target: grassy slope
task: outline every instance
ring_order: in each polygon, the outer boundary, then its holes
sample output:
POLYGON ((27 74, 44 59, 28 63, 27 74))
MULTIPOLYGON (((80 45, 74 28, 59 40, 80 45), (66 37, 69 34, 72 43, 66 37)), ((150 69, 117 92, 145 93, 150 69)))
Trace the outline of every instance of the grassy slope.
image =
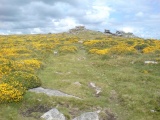
MULTIPOLYGON (((0 120, 22 120, 20 119, 29 120, 36 119, 46 111, 53 107, 57 107, 60 111, 64 113, 67 118, 70 119, 76 116, 85 111, 93 111, 101 109, 109 109, 117 116, 119 120, 158 120, 160 117, 160 112, 151 112, 151 110, 157 110, 160 103, 159 99, 160 93, 160 82, 159 65, 145 65, 142 63, 146 60, 151 60, 156 56, 152 55, 143 55, 121 56, 116 56, 108 57, 104 60, 97 56, 88 55, 81 44, 78 44, 79 49, 77 53, 73 54, 56 55, 52 55, 45 61, 45 67, 37 73, 42 81, 42 87, 60 90, 73 95, 83 98, 83 100, 76 100, 72 98, 67 98, 49 97, 45 95, 41 94, 36 94, 27 92, 23 101, 19 103, 13 103, 0 105, 0 120), (91 82, 94 82, 98 86, 102 88, 102 92, 98 98, 95 94, 95 91, 87 85, 91 82), (144 70, 151 71, 147 74, 143 73, 144 70), (81 83, 81 86, 73 84, 76 82, 81 83)), ((103 113, 102 115, 107 119, 103 113)))
POLYGON ((150 110, 155 110, 157 106, 158 97, 159 91, 160 78, 158 69, 160 65, 144 65, 143 61, 153 58, 152 54, 150 57, 145 55, 141 56, 135 55, 137 56, 118 56, 115 58, 109 58, 104 61, 102 61, 94 56, 89 56, 82 50, 75 54, 69 54, 61 56, 51 56, 48 67, 39 74, 43 81, 43 86, 49 88, 58 89, 77 96, 86 99, 96 106, 111 108, 115 112, 117 113, 119 119, 136 119, 140 119, 144 120, 157 119, 160 113, 151 113, 150 110), (101 93, 100 97, 95 97, 93 89, 88 86, 89 82, 94 82, 97 86, 101 87, 103 92, 101 93), (74 81, 75 82, 79 81, 82 85, 81 87, 74 85, 74 81), (151 73, 146 74, 141 71, 150 69, 151 73), (130 63, 134 60, 134 64, 130 63))

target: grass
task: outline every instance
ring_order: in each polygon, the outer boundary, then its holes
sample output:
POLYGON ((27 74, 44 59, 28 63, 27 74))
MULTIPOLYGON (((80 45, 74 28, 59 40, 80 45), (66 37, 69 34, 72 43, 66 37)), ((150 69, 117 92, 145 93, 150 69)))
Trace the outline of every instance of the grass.
POLYGON ((148 65, 144 64, 144 60, 154 60, 158 58, 158 53, 152 54, 119 55, 112 55, 104 56, 94 55, 88 54, 82 44, 78 43, 76 45, 78 48, 78 52, 74 53, 61 54, 53 55, 55 54, 50 54, 43 64, 44 67, 36 72, 42 82, 42 87, 46 88, 55 89, 62 91, 68 94, 74 95, 78 97, 82 98, 82 100, 72 98, 58 97, 49 97, 43 94, 38 94, 27 92, 24 97, 23 101, 16 103, 0 104, 0 120, 33 120, 40 119, 39 117, 45 112, 54 107, 55 107, 59 110, 65 115, 67 119, 71 119, 79 115, 84 112, 91 111, 102 110, 101 117, 105 120, 111 120, 111 116, 116 116, 118 120, 158 120, 160 117, 160 76, 159 72, 160 64, 152 64, 148 65), (102 89, 102 91, 99 96, 96 96, 94 89, 89 86, 89 82, 92 82, 102 89), (81 83, 77 86, 76 82, 81 83))
POLYGON ((88 100, 96 107, 97 105, 103 108, 108 107, 115 111, 119 118, 124 119, 132 119, 134 120, 139 119, 144 120, 155 119, 159 116, 159 112, 151 113, 151 110, 155 110, 159 103, 158 102, 160 78, 158 71, 159 65, 144 65, 143 62, 149 58, 152 58, 152 54, 150 57, 144 55, 142 56, 135 55, 129 56, 116 56, 116 58, 109 58, 106 60, 101 60, 96 58, 96 56, 90 56, 86 54, 83 50, 76 54, 71 54, 56 56, 57 57, 51 56, 48 66, 44 70, 40 72, 39 76, 43 79, 43 87, 57 89, 64 91, 68 93, 88 100), (94 90, 87 85, 91 82, 93 82, 103 90, 99 98, 96 98, 94 94, 94 90), (115 96, 110 93, 113 89, 117 94, 113 101, 109 99, 115 96), (74 85, 77 81, 83 85, 79 86, 74 85), (153 71, 149 73, 143 73, 143 70, 153 71), (132 65, 132 60, 134 62, 132 65), (113 105, 116 104, 117 106, 113 105))

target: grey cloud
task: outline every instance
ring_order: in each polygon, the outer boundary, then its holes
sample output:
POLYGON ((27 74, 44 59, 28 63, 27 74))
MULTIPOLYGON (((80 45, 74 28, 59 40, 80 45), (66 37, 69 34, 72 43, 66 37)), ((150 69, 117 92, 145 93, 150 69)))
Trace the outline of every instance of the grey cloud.
MULTIPOLYGON (((78 6, 83 3, 85 3, 88 1, 86 0, 0 0, 1 4, 4 5, 11 4, 9 5, 18 6, 22 6, 28 4, 30 4, 32 2, 42 2, 43 3, 52 5, 58 2, 65 3, 72 5, 76 6, 74 5, 78 6)), ((82 4, 84 5, 86 4, 82 4)))
POLYGON ((20 12, 19 8, 15 7, 16 6, 6 5, 0 5, 0 21, 13 21, 17 20, 18 15, 19 17, 20 12))
MULTIPOLYGON (((80 9, 76 9, 78 8, 84 3, 86 3, 86 1, 82 2, 81 0, 74 1, 76 0, 0 0, 1 3, 0 8, 0 21, 7 25, 0 26, 1 29, 7 29, 7 28, 11 30, 14 29, 22 29, 39 27, 41 28, 49 26, 53 26, 51 22, 53 18, 54 19, 60 19, 64 18, 68 16, 77 18, 77 19, 84 14, 85 11, 80 9), (78 7, 75 6, 78 5, 78 7), (11 27, 6 27, 9 26, 11 27)), ((86 4, 83 5, 83 6, 84 7, 86 4)))
POLYGON ((33 32, 37 30, 44 32, 59 32, 65 30, 65 26, 69 27, 75 25, 84 25, 89 28, 96 30, 102 30, 106 28, 111 29, 116 29, 117 27, 130 26, 137 26, 137 28, 143 28, 147 27, 146 30, 150 30, 150 29, 158 31, 158 27, 157 23, 160 23, 158 15, 159 13, 158 11, 153 13, 151 12, 155 11, 150 4, 156 5, 157 9, 159 4, 160 6, 160 2, 156 2, 152 0, 147 0, 149 1, 143 0, 139 1, 139 0, 130 1, 129 3, 124 0, 68 0, 0 0, 0 33, 17 33, 21 32, 26 34, 33 32), (140 13, 141 12, 145 14, 140 17, 136 17, 136 13, 140 13), (101 9, 105 6, 113 10, 105 10, 101 9), (94 6, 98 5, 100 4, 99 8, 94 8, 94 6), (67 22, 64 25, 63 22, 67 22))

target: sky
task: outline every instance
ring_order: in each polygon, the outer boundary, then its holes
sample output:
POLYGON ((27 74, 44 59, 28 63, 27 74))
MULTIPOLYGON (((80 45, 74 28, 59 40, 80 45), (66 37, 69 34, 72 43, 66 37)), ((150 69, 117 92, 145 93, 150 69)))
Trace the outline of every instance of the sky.
POLYGON ((107 29, 114 33, 117 30, 122 30, 125 32, 132 32, 136 35, 140 37, 147 38, 153 38, 160 39, 160 0, 0 0, 0 35, 11 34, 29 34, 50 33, 54 33, 65 32, 72 28, 76 26, 83 25, 88 29, 104 32, 104 29, 107 29))

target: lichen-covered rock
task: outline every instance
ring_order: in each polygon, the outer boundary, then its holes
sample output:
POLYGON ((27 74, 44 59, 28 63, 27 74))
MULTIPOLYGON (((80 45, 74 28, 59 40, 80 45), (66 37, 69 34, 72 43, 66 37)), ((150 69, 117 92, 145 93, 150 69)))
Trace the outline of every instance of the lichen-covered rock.
POLYGON ((55 108, 54 108, 50 110, 41 116, 41 118, 42 118, 46 120, 65 120, 65 116, 61 113, 55 108))
POLYGON ((43 93, 49 96, 53 96, 64 97, 71 97, 79 99, 81 99, 81 98, 71 95, 67 94, 57 90, 47 89, 40 87, 35 88, 31 89, 28 91, 38 93, 43 93))

